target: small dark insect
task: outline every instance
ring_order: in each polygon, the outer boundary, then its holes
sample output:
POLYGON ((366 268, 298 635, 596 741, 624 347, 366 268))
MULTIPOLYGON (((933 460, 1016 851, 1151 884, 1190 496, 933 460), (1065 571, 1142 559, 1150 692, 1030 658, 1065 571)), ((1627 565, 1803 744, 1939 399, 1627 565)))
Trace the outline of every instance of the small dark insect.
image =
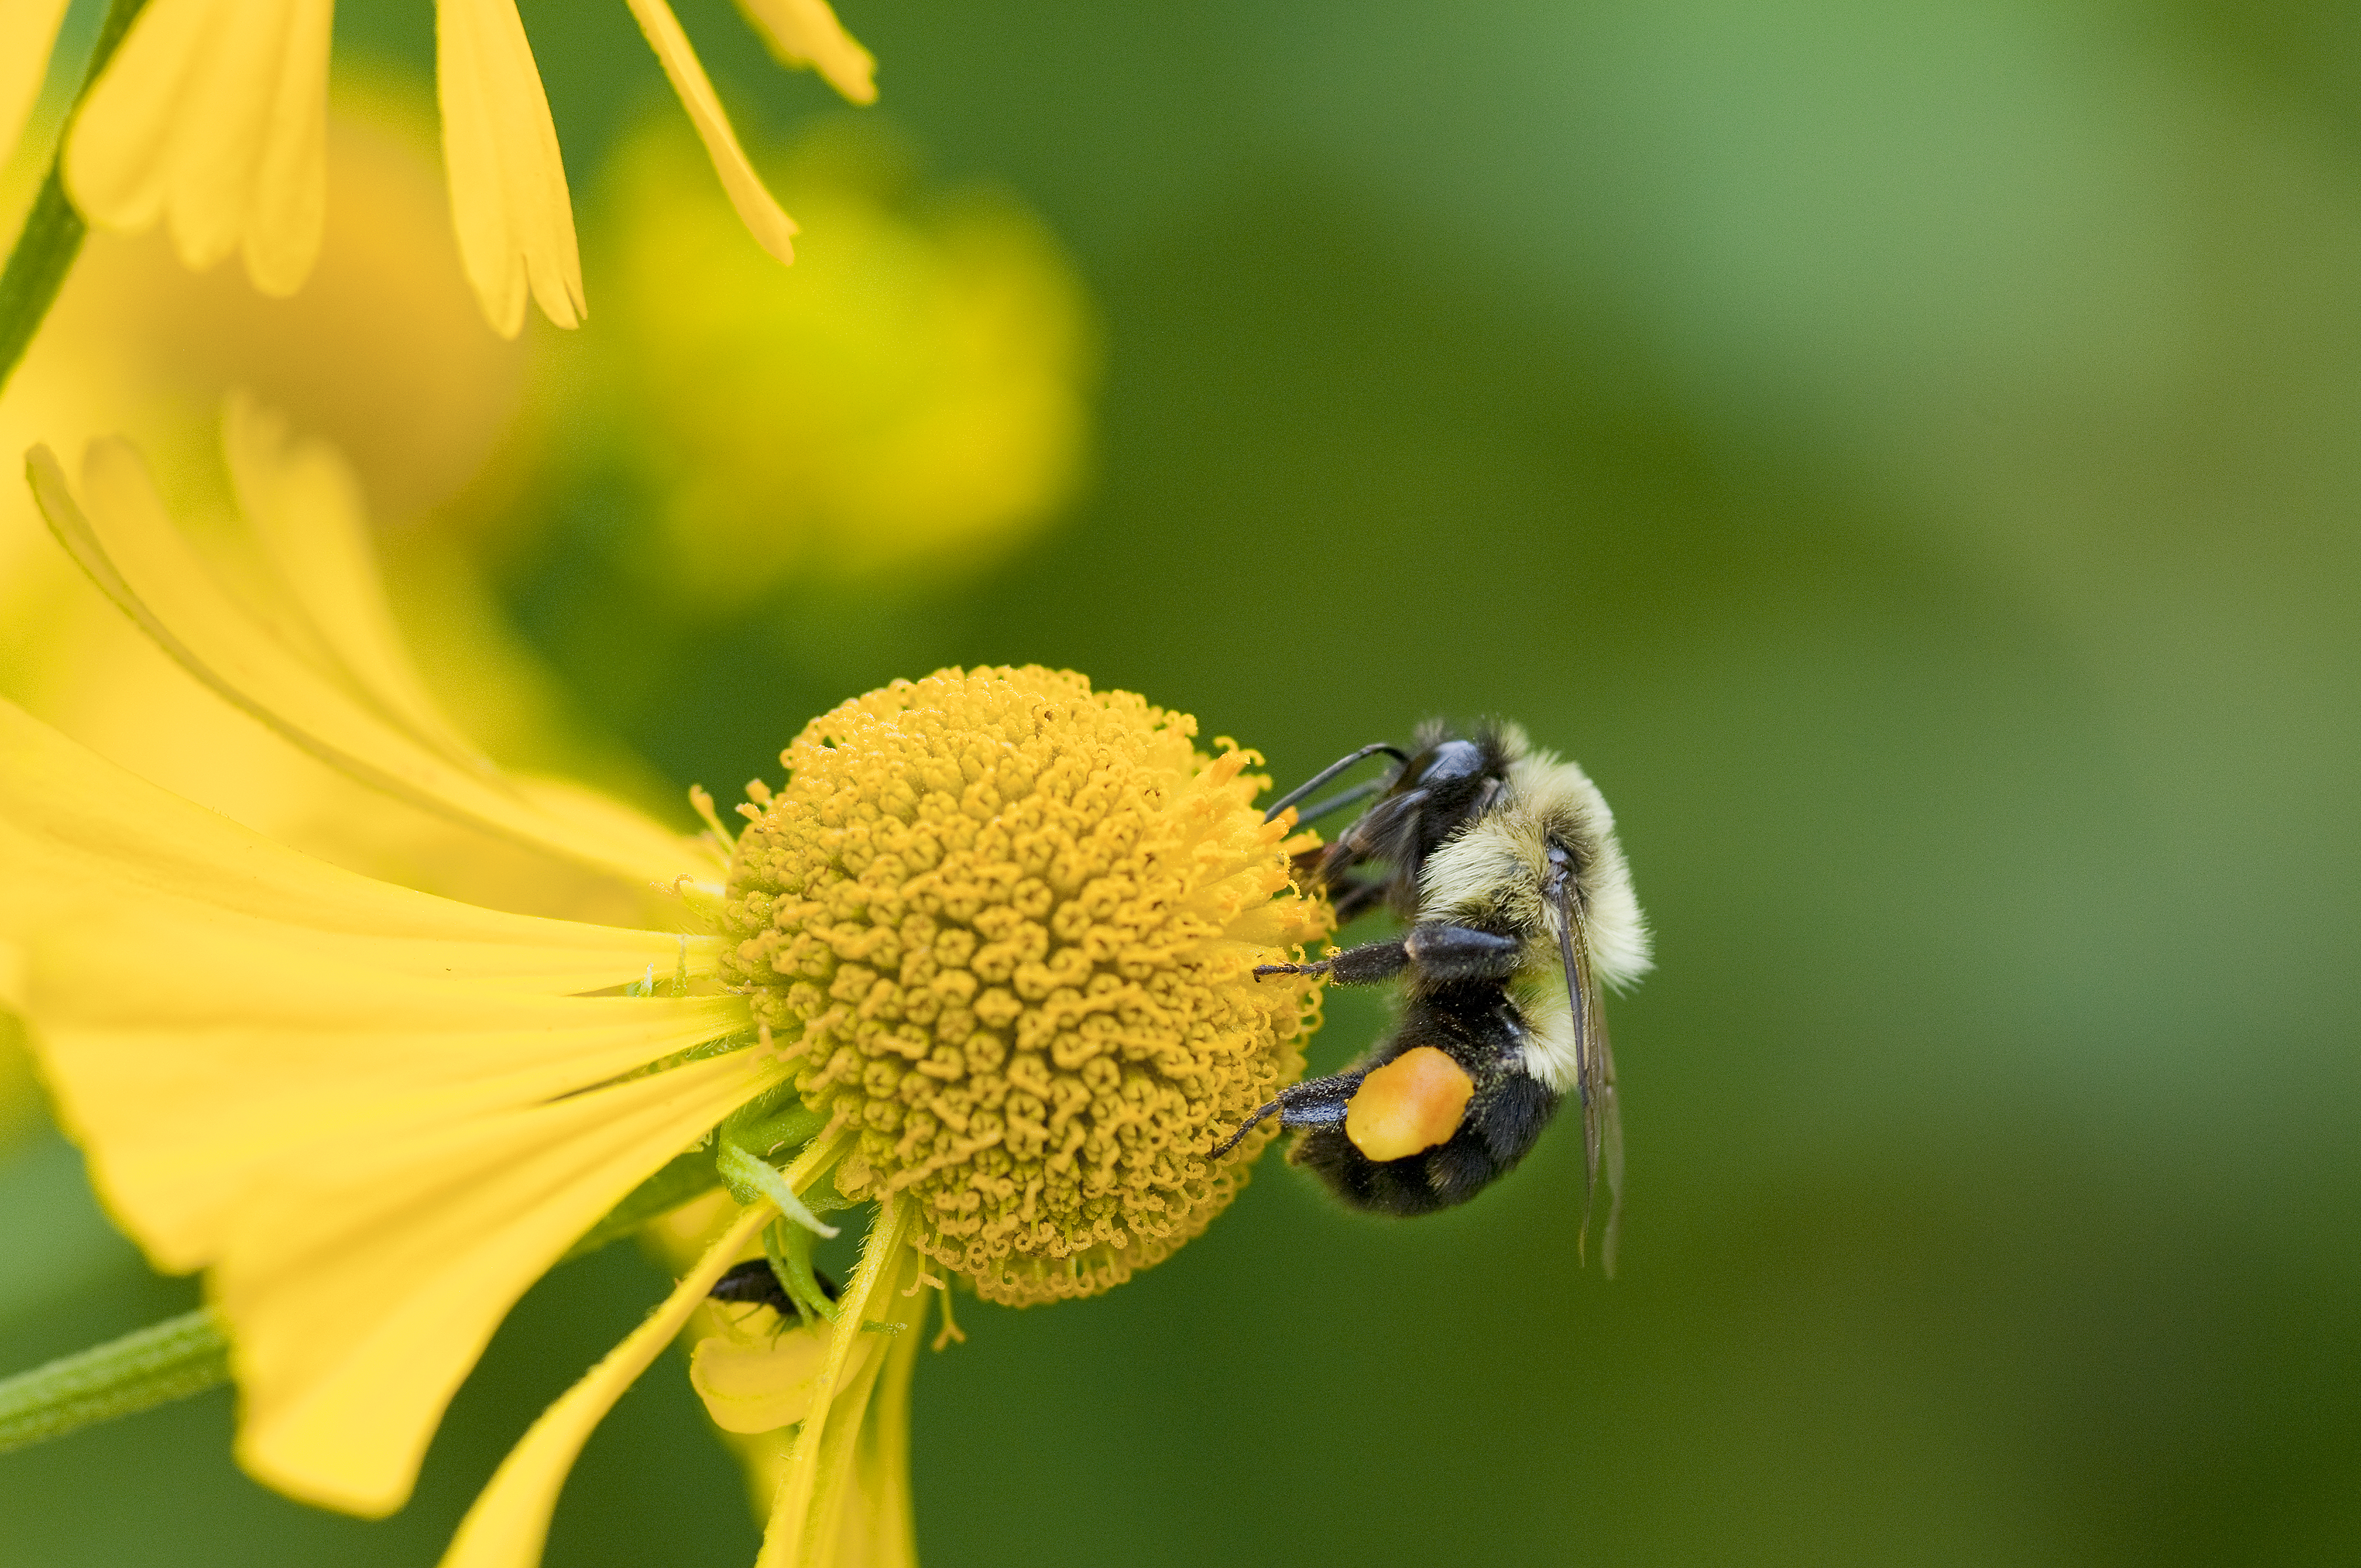
MULTIPOLYGON (((757 1258, 731 1266, 708 1292, 708 1299, 728 1302, 769 1307, 790 1324, 799 1318, 798 1310, 766 1258, 757 1258)), ((815 1269, 814 1277, 825 1298, 834 1302, 841 1292, 827 1274, 815 1269)))
POLYGON ((1411 924, 1404 936, 1334 952, 1312 964, 1266 966, 1257 973, 1312 972, 1349 986, 1400 978, 1406 996, 1400 1025, 1345 1072, 1296 1084, 1257 1111, 1215 1156, 1270 1114, 1301 1134, 1290 1154, 1353 1207, 1409 1216, 1465 1201, 1522 1159, 1569 1091, 1581 1101, 1587 1171, 1583 1234, 1588 1234, 1591 1190, 1604 1168, 1609 1193, 1601 1258, 1611 1272, 1620 1217, 1623 1154, 1613 1062, 1600 1002, 1600 984, 1626 985, 1649 968, 1649 940, 1606 801, 1579 766, 1532 748, 1521 729, 1493 722, 1461 737, 1438 724, 1421 727, 1413 755, 1383 742, 1352 753, 1274 805, 1273 817, 1356 762, 1383 752, 1400 763, 1389 774, 1307 809, 1304 822, 1373 794, 1378 800, 1332 843, 1299 856, 1297 872, 1325 887, 1342 921, 1380 905, 1411 924))

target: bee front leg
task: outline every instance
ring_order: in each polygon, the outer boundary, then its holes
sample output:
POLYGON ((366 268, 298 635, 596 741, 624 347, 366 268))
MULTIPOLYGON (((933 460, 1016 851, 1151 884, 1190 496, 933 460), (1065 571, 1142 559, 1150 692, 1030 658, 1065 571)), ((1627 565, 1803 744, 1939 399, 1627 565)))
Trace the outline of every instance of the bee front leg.
POLYGON ((1338 984, 1350 985, 1376 983, 1399 974, 1411 961, 1403 939, 1371 943, 1347 949, 1334 950, 1320 959, 1305 964, 1273 964, 1257 966, 1253 972, 1257 981, 1270 974, 1306 974, 1323 976, 1338 984))
POLYGON ((1257 980, 1271 974, 1307 974, 1322 976, 1339 985, 1374 984, 1394 977, 1411 966, 1428 981, 1506 980, 1515 975, 1523 959, 1522 945, 1514 938, 1444 922, 1415 926, 1405 938, 1333 951, 1312 963, 1258 965, 1253 972, 1257 980))

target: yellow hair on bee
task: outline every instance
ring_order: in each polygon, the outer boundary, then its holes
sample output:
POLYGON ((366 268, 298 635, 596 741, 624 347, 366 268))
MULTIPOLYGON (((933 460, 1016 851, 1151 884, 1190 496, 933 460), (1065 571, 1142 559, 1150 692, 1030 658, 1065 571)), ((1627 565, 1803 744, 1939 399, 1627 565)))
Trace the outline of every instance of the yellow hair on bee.
POLYGON ((1418 918, 1513 929, 1554 946, 1556 919, 1542 894, 1548 868, 1547 845, 1554 839, 1574 853, 1583 941, 1594 972, 1603 984, 1620 990, 1651 969, 1650 938, 1606 800, 1579 765, 1529 748, 1521 731, 1508 731, 1511 757, 1505 797, 1438 847, 1425 861, 1418 918))

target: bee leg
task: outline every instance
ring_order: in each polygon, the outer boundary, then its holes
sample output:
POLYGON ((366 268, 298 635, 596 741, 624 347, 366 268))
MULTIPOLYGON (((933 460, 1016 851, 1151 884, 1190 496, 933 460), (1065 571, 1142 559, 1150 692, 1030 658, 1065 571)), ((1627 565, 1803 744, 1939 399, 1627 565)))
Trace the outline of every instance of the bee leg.
POLYGON ((1422 976, 1435 981, 1505 980, 1514 976, 1522 959, 1522 946, 1516 938, 1464 926, 1436 923, 1415 926, 1401 941, 1409 962, 1415 965, 1422 976))
POLYGON ((1338 984, 1352 985, 1374 983, 1398 975, 1410 962, 1403 940, 1398 939, 1367 944, 1348 949, 1334 950, 1320 959, 1306 964, 1273 964, 1257 966, 1253 972, 1257 980, 1271 974, 1310 974, 1324 976, 1338 984))
POLYGON ((1279 1097, 1258 1108, 1225 1140, 1207 1156, 1208 1160, 1219 1157, 1238 1143, 1254 1126, 1275 1113, 1279 1113, 1282 1126, 1290 1130, 1339 1124, 1344 1121, 1349 1103, 1367 1073, 1356 1070, 1297 1083, 1281 1091, 1279 1097))

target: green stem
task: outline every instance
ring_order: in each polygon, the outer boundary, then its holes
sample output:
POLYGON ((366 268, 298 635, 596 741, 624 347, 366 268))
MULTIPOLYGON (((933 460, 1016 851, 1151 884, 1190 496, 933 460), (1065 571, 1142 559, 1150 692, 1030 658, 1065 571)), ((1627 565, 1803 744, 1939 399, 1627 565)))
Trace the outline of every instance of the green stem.
POLYGON ((78 1429, 205 1391, 229 1380, 229 1349, 223 1325, 210 1309, 201 1309, 0 1382, 0 1453, 56 1438, 78 1429))
MULTIPOLYGON (((49 169, 0 276, 0 389, 4 389, 54 302, 81 248, 88 226, 65 194, 60 170, 73 114, 70 111, 49 169)), ((111 0, 75 93, 76 111, 147 0, 111 0)))

